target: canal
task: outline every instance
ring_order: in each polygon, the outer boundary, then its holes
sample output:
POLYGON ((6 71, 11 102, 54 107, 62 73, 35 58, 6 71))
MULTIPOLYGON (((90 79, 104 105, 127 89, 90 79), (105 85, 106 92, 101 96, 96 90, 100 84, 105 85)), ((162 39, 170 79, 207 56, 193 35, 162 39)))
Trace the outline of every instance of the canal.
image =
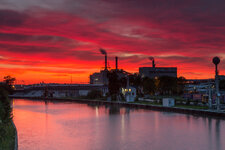
POLYGON ((91 105, 72 102, 57 102, 55 101, 47 102, 35 100, 13 99, 13 109, 14 121, 18 131, 18 140, 19 150, 104 150, 179 150, 221 150, 225 149, 225 120, 213 118, 195 116, 183 114, 163 112, 140 109, 120 108, 116 107, 91 105))

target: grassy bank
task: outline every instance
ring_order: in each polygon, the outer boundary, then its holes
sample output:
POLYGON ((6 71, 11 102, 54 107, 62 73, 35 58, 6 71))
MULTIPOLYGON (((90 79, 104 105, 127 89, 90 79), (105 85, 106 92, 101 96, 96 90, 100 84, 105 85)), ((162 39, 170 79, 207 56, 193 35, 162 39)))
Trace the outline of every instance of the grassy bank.
POLYGON ((155 102, 141 101, 135 101, 133 102, 128 102, 131 103, 141 104, 154 105, 163 105, 160 103, 155 102))
POLYGON ((173 98, 175 101, 175 107, 182 108, 198 109, 202 109, 204 110, 208 109, 208 106, 204 104, 200 105, 197 104, 202 102, 194 100, 187 100, 180 96, 173 96, 167 95, 169 96, 149 96, 148 98, 155 101, 151 102, 148 102, 144 101, 138 102, 136 103, 147 104, 162 105, 162 99, 165 98, 173 98))
POLYGON ((12 124, 13 123, 10 123, 6 124, 0 124, 0 150, 14 150, 15 136, 15 130, 12 124))
POLYGON ((197 109, 207 110, 208 108, 208 106, 202 106, 188 105, 177 105, 174 107, 184 108, 197 109))
MULTIPOLYGON (((180 105, 175 105, 174 107, 182 108, 197 109, 207 110, 208 108, 208 106, 203 106, 189 105, 182 105, 178 104, 180 105)), ((133 102, 129 102, 132 103, 140 104, 155 105, 162 106, 162 104, 160 103, 155 102, 141 101, 137 101, 133 102)))
POLYGON ((12 114, 11 101, 8 97, 8 93, 9 91, 7 86, 3 84, 1 85, 0 86, 0 150, 14 150, 15 144, 15 129, 12 123, 12 114))

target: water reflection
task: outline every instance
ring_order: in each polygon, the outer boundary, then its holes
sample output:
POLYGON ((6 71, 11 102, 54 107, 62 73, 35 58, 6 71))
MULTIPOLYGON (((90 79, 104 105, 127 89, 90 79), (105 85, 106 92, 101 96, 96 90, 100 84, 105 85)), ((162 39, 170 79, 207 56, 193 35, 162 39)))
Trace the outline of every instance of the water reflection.
POLYGON ((220 121, 218 118, 216 121, 216 150, 221 150, 220 145, 221 145, 220 140, 220 121))
POLYGON ((127 108, 123 107, 102 105, 91 105, 67 102, 46 101, 28 100, 18 99, 13 101, 13 107, 14 121, 18 130, 20 150, 47 150, 51 149, 58 150, 65 149, 67 150, 80 149, 84 150, 95 149, 101 150, 110 149, 134 150, 139 149, 146 150, 150 149, 157 150, 165 149, 170 150, 178 149, 193 150, 221 150, 225 148, 225 143, 220 140, 225 138, 225 120, 211 118, 172 113, 160 112, 148 110, 127 108))
POLYGON ((89 107, 95 109, 96 113, 95 111, 96 117, 99 116, 99 109, 103 108, 105 109, 105 113, 109 115, 117 115, 128 114, 131 112, 129 111, 134 111, 137 109, 131 108, 126 108, 113 105, 114 106, 106 105, 99 105, 91 104, 87 104, 89 107))
POLYGON ((46 131, 45 129, 45 135, 49 134, 48 133, 48 102, 49 101, 45 100, 45 127, 46 131))
POLYGON ((208 140, 209 139, 208 143, 210 144, 208 145, 211 150, 212 148, 212 138, 213 140, 212 135, 213 137, 212 132, 212 120, 210 116, 208 119, 208 138, 209 136, 208 140))

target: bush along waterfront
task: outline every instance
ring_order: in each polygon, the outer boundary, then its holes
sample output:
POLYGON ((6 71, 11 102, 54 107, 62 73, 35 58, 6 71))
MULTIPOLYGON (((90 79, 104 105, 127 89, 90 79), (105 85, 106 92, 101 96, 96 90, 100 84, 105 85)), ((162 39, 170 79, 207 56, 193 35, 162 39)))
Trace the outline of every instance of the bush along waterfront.
POLYGON ((13 150, 15 145, 15 128, 13 127, 12 120, 12 114, 11 101, 8 97, 8 94, 12 92, 12 87, 10 84, 6 84, 6 82, 0 84, 0 150, 13 150))

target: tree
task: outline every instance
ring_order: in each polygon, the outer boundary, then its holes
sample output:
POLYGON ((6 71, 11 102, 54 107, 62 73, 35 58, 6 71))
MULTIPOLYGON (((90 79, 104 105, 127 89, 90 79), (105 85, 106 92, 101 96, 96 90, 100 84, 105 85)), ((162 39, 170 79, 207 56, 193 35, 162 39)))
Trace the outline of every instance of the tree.
POLYGON ((140 75, 136 73, 134 74, 129 75, 129 79, 130 85, 135 87, 137 91, 137 95, 141 95, 141 88, 140 88, 142 85, 142 79, 140 75))
POLYGON ((141 76, 136 73, 134 74, 129 75, 129 77, 130 85, 133 86, 137 87, 140 86, 142 81, 141 76))
POLYGON ((161 94, 166 95, 164 94, 168 95, 166 94, 172 95, 170 94, 176 93, 177 89, 177 79, 173 77, 165 76, 161 76, 163 77, 159 77, 159 90, 161 94))
POLYGON ((12 77, 9 75, 4 77, 4 81, 8 86, 12 86, 16 80, 16 78, 12 77))
POLYGON ((154 80, 147 77, 146 77, 142 79, 142 85, 144 94, 149 94, 153 95, 154 94, 156 90, 156 86, 154 80))
POLYGON ((181 76, 182 77, 177 78, 177 94, 181 95, 182 94, 184 93, 185 83, 186 85, 186 79, 185 78, 181 76))
POLYGON ((8 92, 5 85, 1 84, 0 87, 0 120, 4 123, 5 123, 9 122, 12 116, 11 111, 12 113, 12 111, 9 98, 8 97, 8 92))
POLYGON ((119 95, 120 91, 121 86, 122 88, 121 82, 120 82, 116 71, 113 70, 107 73, 108 82, 109 80, 108 85, 109 93, 112 98, 112 100, 116 100, 118 95, 119 95))
POLYGON ((102 92, 99 90, 92 90, 88 93, 87 97, 90 99, 95 99, 102 98, 102 92))
POLYGON ((6 76, 5 75, 3 82, 6 84, 4 85, 6 90, 7 90, 11 95, 14 89, 13 88, 13 84, 15 83, 16 79, 17 78, 12 77, 10 75, 6 76))

